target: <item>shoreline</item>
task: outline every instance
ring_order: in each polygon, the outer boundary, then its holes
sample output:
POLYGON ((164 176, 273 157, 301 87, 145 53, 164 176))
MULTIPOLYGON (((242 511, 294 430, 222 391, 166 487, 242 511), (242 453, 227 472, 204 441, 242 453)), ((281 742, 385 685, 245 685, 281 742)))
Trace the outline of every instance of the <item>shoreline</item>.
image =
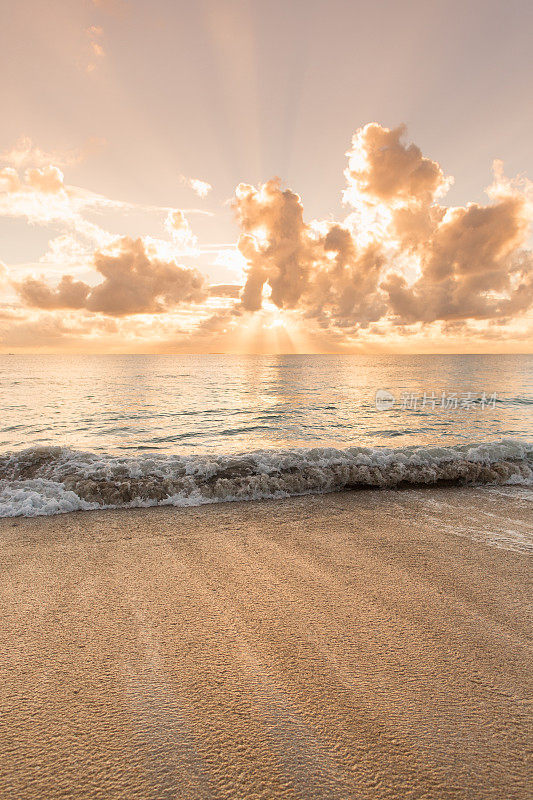
POLYGON ((6 724, 0 733, 0 787, 2 794, 26 800, 41 798, 199 798, 391 798, 404 797, 525 800, 528 795, 526 753, 530 728, 526 702, 531 690, 527 534, 530 517, 526 488, 443 488, 344 492, 179 508, 122 509, 0 520, 2 580, 0 590, 5 623, 0 645, 5 653, 1 689, 6 724))
POLYGON ((494 442, 469 443, 429 447, 421 445, 394 448, 372 447, 349 447, 341 450, 331 447, 317 447, 197 455, 137 453, 129 456, 77 451, 63 447, 33 447, 0 455, 0 517, 50 516, 71 511, 162 506, 186 507, 228 501, 275 499, 349 490, 409 488, 455 486, 533 486, 533 443, 501 438, 494 442))

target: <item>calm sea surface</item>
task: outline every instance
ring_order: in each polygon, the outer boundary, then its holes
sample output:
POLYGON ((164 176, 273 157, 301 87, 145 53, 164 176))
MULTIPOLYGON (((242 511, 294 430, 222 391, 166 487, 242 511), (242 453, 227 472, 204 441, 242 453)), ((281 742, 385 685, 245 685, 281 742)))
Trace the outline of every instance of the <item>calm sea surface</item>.
POLYGON ((3 452, 36 446, 56 445, 95 452, 130 455, 137 451, 186 454, 210 453, 225 454, 254 450, 321 447, 433 445, 493 441, 502 437, 524 440, 533 439, 533 356, 323 356, 317 355, 251 356, 6 356, 0 356, 0 446, 3 452), (383 388, 394 396, 383 410, 376 409, 375 393, 383 388))

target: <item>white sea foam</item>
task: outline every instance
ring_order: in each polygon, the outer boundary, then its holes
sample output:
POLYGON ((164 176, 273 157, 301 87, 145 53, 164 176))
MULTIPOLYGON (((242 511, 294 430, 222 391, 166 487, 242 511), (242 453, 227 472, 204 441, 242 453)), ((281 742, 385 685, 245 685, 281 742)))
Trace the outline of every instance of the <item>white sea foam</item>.
POLYGON ((350 488, 388 488, 409 485, 462 484, 533 485, 533 445, 515 440, 503 440, 498 442, 440 447, 371 448, 353 447, 342 450, 331 448, 294 449, 285 451, 263 450, 243 454, 189 456, 141 454, 129 457, 82 452, 60 447, 36 447, 0 456, 0 517, 48 515, 89 509, 162 505, 186 506, 227 501, 275 498, 312 493, 324 493, 350 488))

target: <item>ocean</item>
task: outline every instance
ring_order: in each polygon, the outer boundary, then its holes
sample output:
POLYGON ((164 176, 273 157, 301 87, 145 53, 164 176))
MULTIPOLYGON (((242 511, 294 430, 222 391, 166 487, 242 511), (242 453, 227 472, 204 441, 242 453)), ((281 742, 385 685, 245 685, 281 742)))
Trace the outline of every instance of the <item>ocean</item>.
POLYGON ((0 516, 34 516, 88 509, 128 506, 167 505, 185 506, 213 502, 267 498, 363 487, 384 488, 441 483, 531 485, 533 476, 533 356, 519 355, 276 355, 104 355, 100 356, 6 355, 0 357, 1 416, 0 423, 0 516))

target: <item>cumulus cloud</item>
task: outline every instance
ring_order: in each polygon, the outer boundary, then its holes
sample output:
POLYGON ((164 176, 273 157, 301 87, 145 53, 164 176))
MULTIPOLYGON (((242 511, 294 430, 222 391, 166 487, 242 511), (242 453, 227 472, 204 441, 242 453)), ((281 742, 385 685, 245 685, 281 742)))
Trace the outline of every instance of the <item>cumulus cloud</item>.
POLYGON ((43 309, 72 308, 76 309, 84 307, 87 296, 90 290, 88 285, 80 281, 75 281, 73 277, 65 274, 55 289, 51 289, 47 284, 40 280, 29 278, 17 285, 22 300, 29 306, 43 309))
POLYGON ((188 221, 183 211, 179 210, 170 210, 165 221, 165 228, 170 235, 176 246, 185 250, 192 250, 196 249, 198 244, 197 239, 192 232, 188 221))
POLYGON ((0 169, 0 192, 10 193, 14 193, 19 191, 21 187, 21 182, 17 171, 11 167, 8 167, 0 169))
POLYGON ((393 204, 418 202, 429 203, 446 192, 452 180, 445 177, 438 163, 422 155, 421 150, 414 144, 407 145, 402 141, 407 129, 403 124, 391 130, 376 123, 370 123, 357 131, 352 140, 352 148, 348 153, 348 166, 345 172, 348 185, 344 195, 346 201, 353 204, 363 198, 368 200, 393 204))
POLYGON ((208 291, 204 278, 197 270, 182 267, 171 261, 163 261, 150 252, 142 239, 134 240, 128 237, 122 237, 113 248, 96 252, 94 256, 94 268, 105 279, 94 287, 65 275, 56 288, 51 288, 42 280, 28 278, 15 285, 23 301, 30 306, 43 309, 62 308, 79 308, 112 316, 119 316, 144 313, 160 313, 180 303, 200 303, 208 297, 208 291))
POLYGON ((53 165, 48 165, 42 168, 27 169, 25 176, 27 185, 45 194, 52 194, 64 190, 64 178, 63 174, 59 168, 53 165))
POLYGON ((280 307, 295 307, 306 287, 312 262, 313 243, 308 229, 303 220, 303 208, 299 196, 290 190, 282 191, 279 180, 275 179, 257 188, 244 184, 238 185, 235 196, 234 206, 243 233, 237 246, 249 265, 248 273, 242 299, 245 310, 254 311, 261 309, 263 285, 270 284, 273 302, 280 307))
POLYGON ((377 292, 377 285, 382 259, 379 248, 374 245, 361 249, 357 247, 349 230, 336 223, 305 223, 303 216, 303 207, 300 197, 291 190, 281 190, 280 183, 276 178, 257 188, 242 184, 237 188, 234 205, 243 232, 239 240, 239 250, 248 263, 247 279, 242 294, 242 307, 248 311, 257 311, 263 306, 265 286, 271 287, 270 300, 279 308, 302 308, 309 317, 324 318, 328 316, 341 325, 350 324, 364 326, 382 314, 382 304, 377 292))
POLYGON ((496 173, 495 184, 488 191, 494 202, 484 206, 472 202, 463 207, 440 209, 429 226, 426 239, 417 243, 419 277, 410 286, 403 276, 390 274, 382 286, 388 294, 391 310, 402 322, 473 319, 496 319, 526 311, 533 303, 533 255, 523 249, 527 241, 531 218, 531 205, 527 194, 496 173))
POLYGON ((24 180, 22 180, 17 170, 11 167, 7 167, 0 169, 0 193, 13 194, 25 192, 27 194, 34 192, 45 194, 56 194, 65 190, 64 179, 62 172, 56 165, 48 164, 42 167, 38 167, 28 168, 24 174, 24 180))
POLYGON ((435 160, 425 157, 416 145, 404 143, 405 126, 390 130, 373 122, 355 133, 346 171, 347 187, 343 196, 350 213, 343 222, 305 221, 301 198, 291 190, 283 190, 277 178, 257 187, 241 184, 236 190, 234 206, 241 231, 238 247, 247 264, 246 281, 241 297, 242 308, 251 312, 261 309, 270 288, 270 301, 280 308, 297 309, 308 319, 314 318, 322 328, 353 333, 379 321, 402 326, 418 323, 503 319, 526 311, 533 302, 533 259, 525 250, 531 218, 530 186, 505 180, 500 163, 496 163, 494 184, 489 189, 490 204, 470 203, 463 207, 446 207, 438 202, 452 183, 435 160))
POLYGON ((527 247, 532 211, 532 188, 525 180, 511 181, 504 177, 502 165, 497 162, 488 202, 446 207, 443 198, 452 181, 438 163, 408 141, 404 125, 391 129, 372 123, 356 131, 347 158, 344 219, 307 219, 301 197, 276 178, 258 186, 239 184, 232 203, 240 231, 237 248, 227 250, 213 244, 208 252, 218 252, 213 265, 229 264, 235 272, 235 283, 212 284, 197 271, 180 265, 176 260, 185 254, 196 259, 201 252, 185 213, 178 209, 132 206, 65 185, 61 167, 23 144, 0 171, 0 214, 19 216, 40 224, 61 223, 67 230, 53 240, 42 264, 64 275, 54 287, 40 277, 13 283, 25 305, 51 313, 56 309, 69 309, 81 317, 120 318, 120 327, 148 324, 148 318, 127 321, 129 315, 154 314, 161 325, 177 311, 205 342, 207 336, 260 336, 283 318, 328 352, 387 337, 424 344, 428 336, 459 337, 461 330, 486 339, 509 330, 518 342, 526 314, 533 304, 533 258, 527 247), (159 214, 169 238, 117 238, 82 216, 87 211, 127 212, 134 208, 159 214), (89 270, 95 273, 90 283, 84 281, 89 270))
POLYGON ((189 178, 181 174, 180 179, 183 184, 187 186, 195 192, 197 196, 203 199, 207 196, 212 189, 212 185, 207 182, 196 178, 189 178))

